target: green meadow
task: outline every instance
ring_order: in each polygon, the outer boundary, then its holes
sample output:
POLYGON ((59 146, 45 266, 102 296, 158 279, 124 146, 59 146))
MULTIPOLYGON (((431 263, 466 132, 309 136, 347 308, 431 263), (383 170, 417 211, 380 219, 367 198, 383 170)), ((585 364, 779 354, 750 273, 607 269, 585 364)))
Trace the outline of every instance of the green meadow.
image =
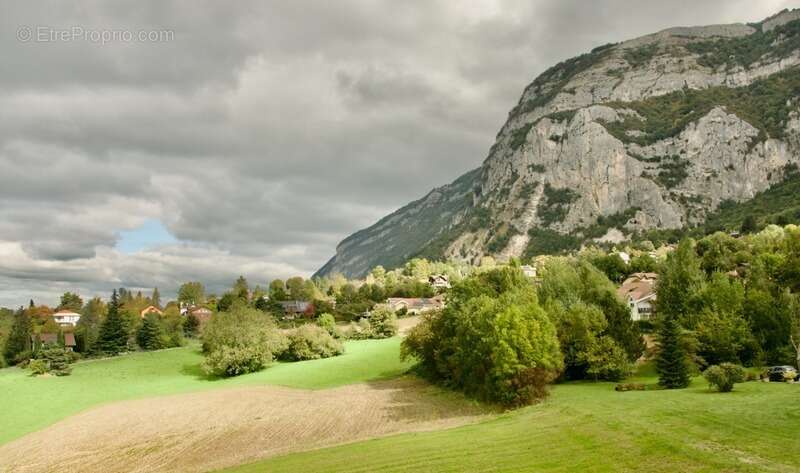
POLYGON ((212 389, 257 385, 278 385, 307 389, 323 389, 357 382, 395 377, 406 371, 409 365, 398 360, 400 338, 346 342, 346 353, 342 356, 321 360, 291 363, 277 363, 260 372, 229 379, 212 379, 204 375, 200 367, 202 356, 197 345, 153 352, 142 352, 109 359, 83 361, 75 364, 72 374, 66 377, 31 377, 27 371, 16 368, 0 369, 0 445, 28 433, 39 430, 66 417, 102 403, 212 389))
MULTIPOLYGON (((504 414, 486 422, 442 431, 401 435, 279 457, 231 469, 235 473, 316 471, 321 472, 521 472, 567 472, 578 471, 601 472, 639 471, 644 472, 711 472, 800 471, 800 409, 796 406, 800 395, 800 385, 752 382, 737 385, 733 393, 711 392, 701 378, 696 378, 689 390, 616 392, 612 383, 570 383, 556 386, 545 403, 504 414)), ((656 379, 648 373, 637 380, 655 384, 656 379)))

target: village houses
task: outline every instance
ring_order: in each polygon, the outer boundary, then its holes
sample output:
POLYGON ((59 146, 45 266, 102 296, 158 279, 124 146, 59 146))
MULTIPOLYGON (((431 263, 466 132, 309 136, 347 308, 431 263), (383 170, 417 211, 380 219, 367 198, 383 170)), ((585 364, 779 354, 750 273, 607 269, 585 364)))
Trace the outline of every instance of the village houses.
POLYGON ((626 279, 618 290, 618 295, 623 299, 630 309, 631 319, 635 321, 644 320, 652 320, 654 315, 654 305, 656 298, 656 283, 659 276, 655 273, 648 272, 646 273, 633 273, 630 277, 626 279))

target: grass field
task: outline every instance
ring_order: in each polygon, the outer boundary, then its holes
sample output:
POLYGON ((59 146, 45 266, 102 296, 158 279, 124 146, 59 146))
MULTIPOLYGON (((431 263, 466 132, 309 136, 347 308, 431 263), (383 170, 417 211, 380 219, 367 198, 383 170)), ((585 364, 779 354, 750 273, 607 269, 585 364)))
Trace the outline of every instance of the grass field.
POLYGON ((228 387, 260 385, 278 385, 298 388, 315 389, 328 388, 358 382, 396 377, 409 367, 398 360, 400 337, 386 340, 353 341, 347 343, 345 355, 329 359, 304 362, 276 364, 263 371, 230 379, 208 379, 199 368, 202 358, 197 345, 155 352, 133 354, 111 359, 77 362, 70 377, 30 377, 27 371, 11 368, 0 370, 0 446, 27 433, 36 431, 90 407, 109 402, 228 387))
MULTIPOLYGON (((486 422, 443 431, 401 435, 279 457, 231 469, 235 473, 312 471, 319 472, 452 472, 471 471, 494 472, 540 471, 555 472, 578 471, 607 472, 630 471, 665 472, 707 472, 800 471, 800 410, 795 406, 800 394, 800 385, 752 382, 738 385, 733 393, 712 393, 698 377, 689 389, 672 391, 614 392, 612 383, 573 383, 556 386, 550 399, 543 404, 511 412, 486 422)), ((654 383, 650 375, 639 380, 654 383)))

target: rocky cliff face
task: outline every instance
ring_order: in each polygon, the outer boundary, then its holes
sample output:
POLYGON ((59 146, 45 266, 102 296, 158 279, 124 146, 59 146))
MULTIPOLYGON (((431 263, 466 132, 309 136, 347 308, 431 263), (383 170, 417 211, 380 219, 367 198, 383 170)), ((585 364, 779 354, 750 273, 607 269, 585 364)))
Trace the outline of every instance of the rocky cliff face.
POLYGON ((550 68, 526 88, 481 167, 345 239, 318 275, 338 272, 358 277, 377 264, 393 267, 414 256, 476 259, 488 253, 504 257, 532 255, 562 250, 589 240, 618 241, 645 230, 677 228, 700 223, 724 201, 745 201, 781 181, 800 161, 800 10, 785 11, 759 23, 671 29, 618 44, 604 46, 550 68))

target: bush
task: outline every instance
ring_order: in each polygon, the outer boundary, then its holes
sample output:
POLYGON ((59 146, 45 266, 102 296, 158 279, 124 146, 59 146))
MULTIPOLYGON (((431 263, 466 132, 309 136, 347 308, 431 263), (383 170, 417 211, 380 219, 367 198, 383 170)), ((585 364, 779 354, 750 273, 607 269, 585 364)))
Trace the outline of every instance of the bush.
POLYGON ((396 335, 398 333, 399 327, 396 314, 387 307, 378 307, 369 315, 369 324, 371 328, 372 338, 389 338, 396 335))
POLYGON ((28 368, 34 376, 38 375, 42 375, 48 372, 48 366, 46 360, 37 359, 29 361, 28 368))
POLYGON ((35 368, 34 374, 42 374, 48 372, 57 376, 66 376, 71 374, 71 367, 69 366, 73 359, 69 352, 63 347, 56 345, 46 345, 39 351, 37 359, 31 361, 29 367, 33 366, 32 371, 35 368), (44 372, 41 372, 43 368, 44 372))
POLYGON ((621 392, 634 391, 645 391, 648 387, 643 383, 620 383, 615 386, 615 391, 621 392))
POLYGON ((745 374, 744 370, 741 366, 728 363, 722 363, 719 365, 713 365, 706 369, 703 375, 708 382, 710 387, 715 387, 720 392, 728 392, 732 391, 735 383, 742 383, 745 379, 745 374))
POLYGON ((202 343, 206 358, 202 365, 205 372, 218 376, 232 376, 261 370, 274 360, 275 354, 283 352, 286 347, 286 337, 279 331, 270 317, 266 316, 260 311, 235 304, 228 312, 220 312, 214 315, 203 330, 202 343))
POLYGON ((324 329, 332 336, 336 338, 342 338, 342 333, 336 325, 334 316, 328 313, 323 313, 318 317, 317 323, 320 327, 324 329))
POLYGON ((309 324, 306 324, 299 327, 290 333, 288 337, 288 345, 285 351, 281 354, 280 358, 289 361, 298 361, 325 358, 339 355, 344 353, 344 348, 342 343, 334 338, 328 331, 321 327, 309 324))

